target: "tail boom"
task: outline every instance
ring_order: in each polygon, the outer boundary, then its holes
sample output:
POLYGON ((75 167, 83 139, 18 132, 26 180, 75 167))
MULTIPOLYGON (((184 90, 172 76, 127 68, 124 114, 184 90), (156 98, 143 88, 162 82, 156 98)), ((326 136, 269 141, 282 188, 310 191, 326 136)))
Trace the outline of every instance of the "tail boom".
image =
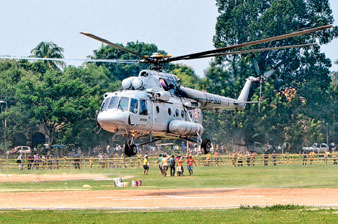
POLYGON ((181 90, 184 96, 194 100, 200 103, 200 107, 205 110, 209 109, 222 110, 244 110, 246 105, 250 89, 252 82, 260 81, 259 80, 259 78, 256 78, 251 76, 249 77, 248 77, 243 89, 242 90, 240 95, 238 99, 235 99, 218 95, 205 92, 185 87, 181 87, 181 90))

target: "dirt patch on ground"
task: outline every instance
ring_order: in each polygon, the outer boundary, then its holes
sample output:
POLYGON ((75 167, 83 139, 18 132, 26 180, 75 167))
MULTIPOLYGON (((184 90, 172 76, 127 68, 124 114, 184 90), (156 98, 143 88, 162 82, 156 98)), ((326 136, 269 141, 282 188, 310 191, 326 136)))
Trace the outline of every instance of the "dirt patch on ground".
POLYGON ((22 175, 21 173, 20 175, 14 174, 8 175, 0 174, 0 183, 3 182, 30 182, 51 181, 57 181, 78 180, 109 180, 111 179, 106 176, 101 174, 73 174, 75 175, 69 174, 62 174, 58 175, 46 174, 39 175, 33 174, 22 175))
POLYGON ((287 204, 313 206, 338 207, 338 189, 333 188, 313 189, 250 189, 198 189, 170 190, 143 190, 140 188, 136 190, 120 190, 98 191, 83 191, 61 192, 36 192, 14 193, 0 193, 0 209, 137 209, 204 209, 221 209, 238 207, 242 205, 255 206, 269 206, 279 204, 287 204))

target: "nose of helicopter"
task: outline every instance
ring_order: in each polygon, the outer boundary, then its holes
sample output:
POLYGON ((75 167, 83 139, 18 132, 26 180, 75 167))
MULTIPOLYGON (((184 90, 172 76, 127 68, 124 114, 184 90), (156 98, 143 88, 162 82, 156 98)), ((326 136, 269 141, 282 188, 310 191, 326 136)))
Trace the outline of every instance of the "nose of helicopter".
POLYGON ((97 117, 97 121, 103 129, 105 129, 113 126, 118 127, 116 126, 126 125, 128 124, 129 112, 125 111, 126 112, 118 111, 102 111, 104 112, 100 112, 97 117))

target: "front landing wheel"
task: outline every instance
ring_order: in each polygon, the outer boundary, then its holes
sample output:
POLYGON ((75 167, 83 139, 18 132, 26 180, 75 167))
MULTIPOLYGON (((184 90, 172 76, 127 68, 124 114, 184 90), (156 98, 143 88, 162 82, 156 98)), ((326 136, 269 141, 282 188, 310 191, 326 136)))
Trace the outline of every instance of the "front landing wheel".
POLYGON ((126 142, 124 148, 124 152, 127 157, 135 156, 137 153, 137 146, 134 144, 128 144, 128 142, 126 142))
POLYGON ((202 154, 207 154, 210 152, 211 146, 212 148, 211 141, 208 139, 203 139, 201 146, 201 150, 202 154))

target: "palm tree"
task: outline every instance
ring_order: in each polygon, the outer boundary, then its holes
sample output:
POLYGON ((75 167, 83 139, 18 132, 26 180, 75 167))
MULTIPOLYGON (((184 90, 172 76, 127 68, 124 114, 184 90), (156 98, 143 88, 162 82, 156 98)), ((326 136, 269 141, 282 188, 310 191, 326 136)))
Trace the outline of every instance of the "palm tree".
MULTIPOLYGON (((64 58, 63 53, 64 49, 56 45, 55 43, 51 42, 41 42, 30 52, 32 53, 32 57, 43 58, 53 58, 60 59, 64 58)), ((53 61, 47 60, 43 62, 53 69, 59 69, 59 65, 62 69, 65 65, 66 64, 62 61, 53 61)))

